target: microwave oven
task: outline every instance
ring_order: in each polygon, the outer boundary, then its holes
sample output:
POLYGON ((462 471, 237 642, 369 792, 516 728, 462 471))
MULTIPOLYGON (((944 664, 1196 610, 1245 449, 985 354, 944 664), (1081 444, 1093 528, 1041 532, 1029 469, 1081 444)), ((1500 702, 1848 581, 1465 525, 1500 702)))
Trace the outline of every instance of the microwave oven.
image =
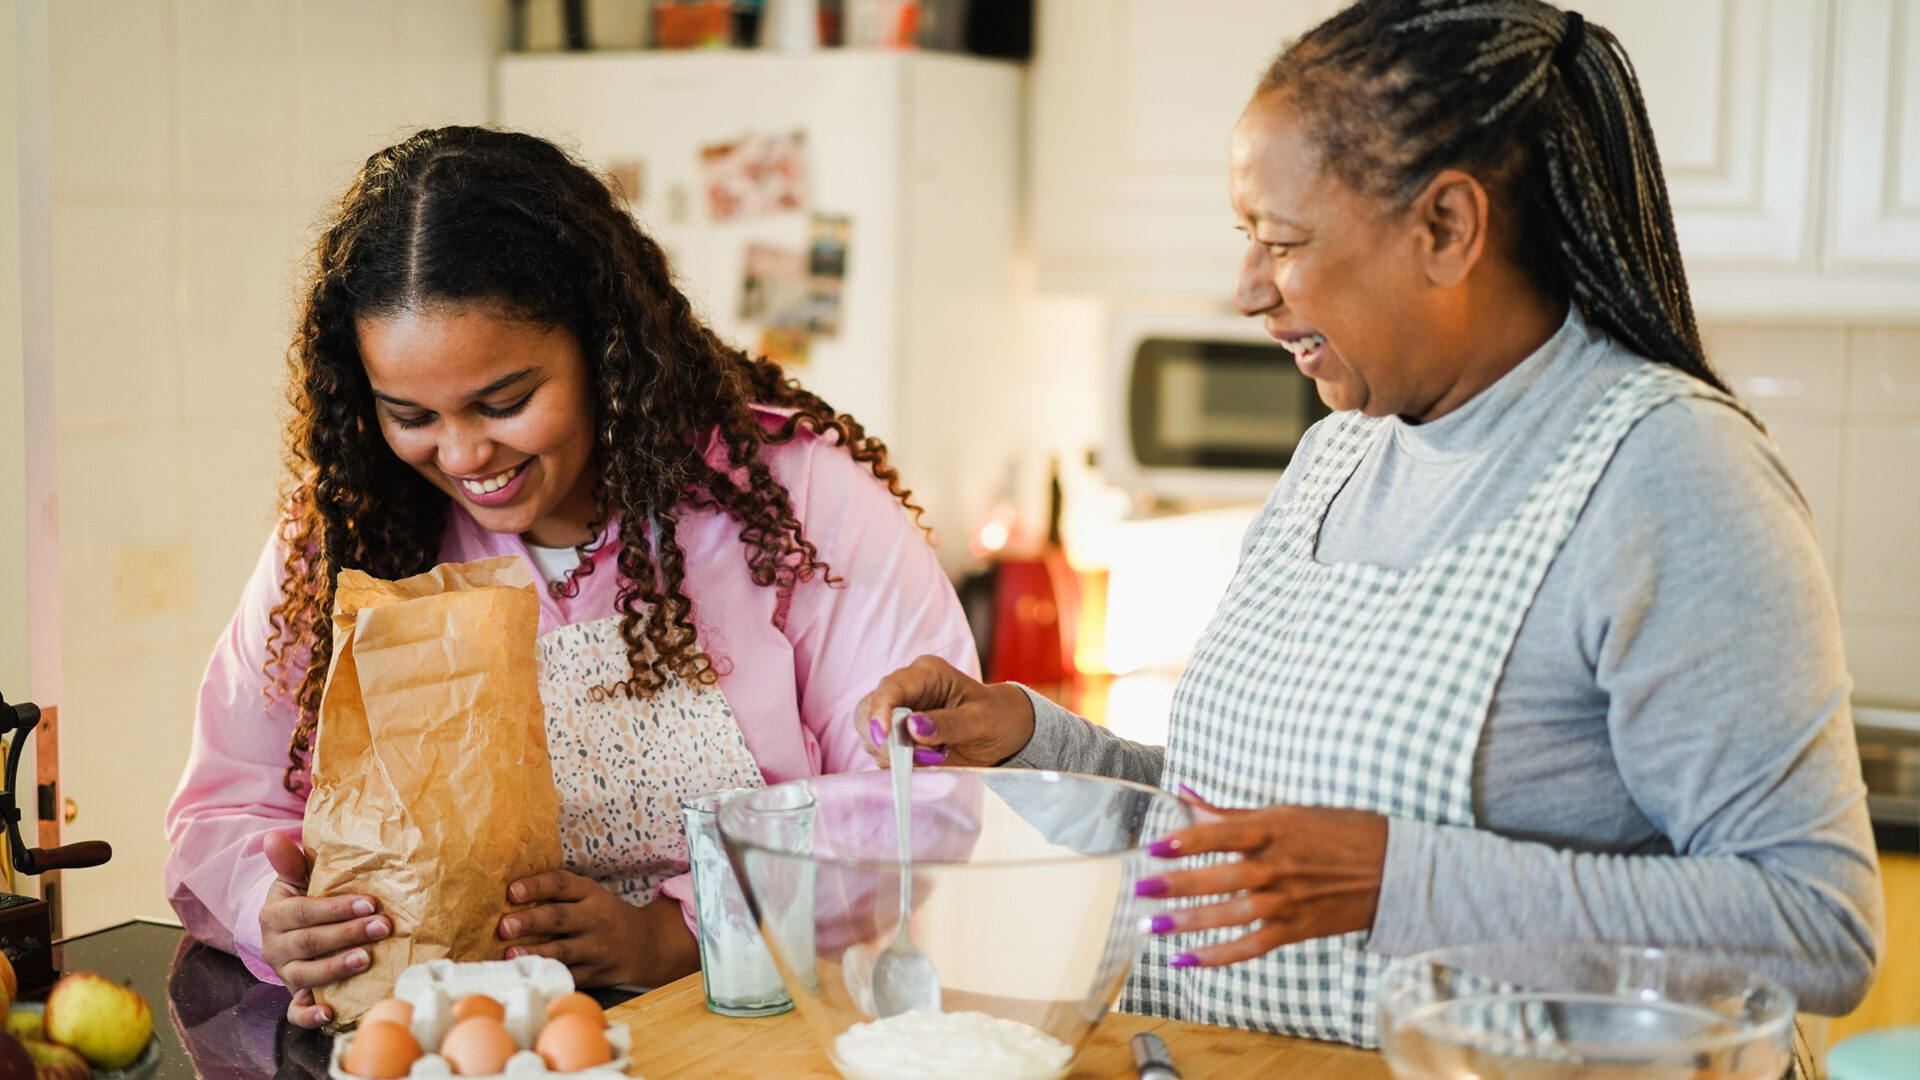
POLYGON ((1138 311, 1113 313, 1108 320, 1108 381, 1101 463, 1110 481, 1141 498, 1192 505, 1265 501, 1308 427, 1328 414, 1312 380, 1300 372, 1290 353, 1265 334, 1259 320, 1232 315, 1158 315, 1138 311))

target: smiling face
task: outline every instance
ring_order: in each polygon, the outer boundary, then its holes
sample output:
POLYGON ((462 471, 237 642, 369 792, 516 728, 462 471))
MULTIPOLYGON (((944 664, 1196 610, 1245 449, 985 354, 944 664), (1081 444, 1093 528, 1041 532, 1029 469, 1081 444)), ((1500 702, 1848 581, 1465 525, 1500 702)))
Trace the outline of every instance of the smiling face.
POLYGON ((593 429, 586 364, 572 332, 506 317, 492 304, 434 305, 356 321, 357 336, 381 431, 396 455, 460 504, 489 532, 524 534, 529 542, 545 546, 573 546, 590 539, 593 429))
POLYGON ((1461 372, 1445 346, 1460 312, 1459 297, 1434 280, 1436 243, 1430 219, 1432 188, 1405 208, 1356 191, 1326 168, 1304 122, 1283 92, 1256 96, 1234 128, 1230 153, 1230 198, 1248 243, 1235 286, 1234 304, 1244 315, 1261 317, 1268 333, 1288 348, 1329 407, 1380 416, 1428 417, 1449 398, 1461 372))

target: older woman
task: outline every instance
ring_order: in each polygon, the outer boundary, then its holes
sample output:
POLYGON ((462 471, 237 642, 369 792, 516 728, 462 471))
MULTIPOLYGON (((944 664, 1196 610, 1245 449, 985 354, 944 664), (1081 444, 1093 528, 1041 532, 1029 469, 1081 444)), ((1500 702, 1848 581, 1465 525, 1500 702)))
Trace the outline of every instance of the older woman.
POLYGON ((1098 772, 1157 783, 1224 810, 1156 846, 1175 863, 1141 889, 1191 901, 1160 917, 1125 1004, 1148 1013, 1373 1044, 1375 975, 1390 956, 1486 938, 1631 942, 1710 950, 1784 981, 1811 1012, 1843 1013, 1864 995, 1882 945, 1883 915, 1852 732, 1838 619, 1803 500, 1764 431, 1708 366, 1695 325, 1652 135, 1627 55, 1607 31, 1533 0, 1362 0, 1302 37, 1275 61, 1232 131, 1231 200, 1247 242, 1235 294, 1339 411, 1312 430, 1245 540, 1241 564, 1175 695, 1167 747, 1132 745, 1015 686, 983 686, 928 658, 882 681, 859 715, 915 706, 917 739, 955 764, 1014 764, 1098 772))

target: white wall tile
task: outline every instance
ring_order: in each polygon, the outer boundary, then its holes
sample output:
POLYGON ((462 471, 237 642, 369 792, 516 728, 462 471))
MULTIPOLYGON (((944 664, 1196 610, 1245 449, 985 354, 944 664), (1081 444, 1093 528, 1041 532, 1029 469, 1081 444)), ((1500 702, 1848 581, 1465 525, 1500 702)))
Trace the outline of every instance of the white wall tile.
POLYGON ((60 62, 51 64, 51 180, 54 196, 164 197, 171 192, 173 137, 172 87, 166 46, 171 32, 168 0, 62 0, 48 7, 49 50, 60 62))
POLYGON ((137 915, 169 916, 162 872, 166 847, 160 823, 189 751, 197 673, 187 665, 181 643, 174 641, 146 649, 67 661, 61 710, 63 790, 79 809, 74 822, 64 828, 63 840, 105 840, 113 846, 114 858, 102 867, 67 872, 65 882, 67 933, 85 933, 137 915))
POLYGON ((1879 619, 1863 616, 1846 616, 1843 621, 1848 663, 1855 680, 1855 698, 1862 700, 1911 705, 1920 704, 1920 620, 1879 619))
POLYGON ((1841 603, 1845 615, 1901 618, 1920 621, 1920 421, 1855 422, 1846 431, 1842 498, 1841 603))
POLYGON ((401 7, 390 0, 302 0, 298 8, 297 65, 296 190, 305 195, 338 193, 371 152, 395 141, 404 131, 398 107, 400 88, 401 7))
POLYGON ((194 589, 188 628, 188 641, 209 649, 231 620, 242 589, 271 532, 279 502, 277 494, 282 473, 282 429, 276 425, 212 426, 181 433, 183 499, 194 511, 185 527, 193 549, 194 589))
POLYGON ((498 4, 464 0, 460 3, 412 3, 402 10, 399 119, 411 127, 485 123, 491 119, 491 91, 493 64, 475 64, 475 56, 488 56, 500 51, 503 36, 504 11, 498 4))
POLYGON ((1846 331, 1840 327, 1817 327, 1720 324, 1701 328, 1709 358, 1748 406, 1764 417, 1794 413, 1819 412, 1838 413, 1846 401, 1846 331))
POLYGON ((293 81, 292 24, 288 0, 175 0, 172 66, 178 89, 180 192, 190 197, 221 197, 254 201, 283 198, 293 190, 293 81))
POLYGON ((298 237, 289 235, 287 212, 277 207, 265 209, 233 208, 190 208, 180 211, 181 246, 178 291, 182 325, 179 341, 179 417, 189 422, 212 421, 250 425, 270 424, 277 417, 286 376, 285 349, 292 337, 298 237))
POLYGON ((1920 417, 1920 328, 1906 327, 1853 328, 1849 333, 1850 361, 1850 407, 1858 415, 1920 417))
POLYGON ((122 590, 145 582, 121 582, 123 552, 169 548, 183 542, 187 512, 181 496, 178 437, 170 428, 147 431, 65 437, 61 440, 57 465, 60 512, 63 681, 69 692, 77 682, 71 665, 96 657, 143 649, 150 650, 180 640, 186 624, 182 610, 130 615, 126 613, 122 590))
POLYGON ((164 206, 55 202, 53 212, 53 297, 57 419, 61 434, 108 432, 123 427, 170 427, 175 401, 174 313, 169 283, 172 279, 172 214, 164 206))
POLYGON ((1792 476, 1808 503, 1825 565, 1838 589, 1841 516, 1842 467, 1842 428, 1838 419, 1817 416, 1783 415, 1769 420, 1768 427, 1792 476))

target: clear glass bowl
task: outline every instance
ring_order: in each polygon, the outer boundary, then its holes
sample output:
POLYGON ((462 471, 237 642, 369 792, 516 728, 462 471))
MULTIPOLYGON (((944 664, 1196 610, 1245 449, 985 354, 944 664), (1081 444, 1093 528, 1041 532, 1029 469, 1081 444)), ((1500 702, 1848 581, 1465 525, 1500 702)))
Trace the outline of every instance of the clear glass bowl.
POLYGON ((942 1014, 911 1013, 875 1023, 869 981, 874 958, 896 932, 902 883, 890 772, 847 773, 793 781, 732 798, 720 809, 719 826, 736 871, 797 1009, 844 1078, 903 1080, 1049 1080, 1066 1074, 1069 1061, 1113 1005, 1142 943, 1143 922, 1164 908, 1163 902, 1134 896, 1135 882, 1156 872, 1143 845, 1192 822, 1188 808, 1158 789, 1106 778, 1027 769, 915 769, 911 781, 911 941, 933 962, 942 986, 942 1014), (794 805, 798 787, 814 802, 812 829, 802 840, 780 825, 780 808, 794 805))
POLYGON ((1776 1080, 1788 1071, 1795 1000, 1782 986, 1726 962, 1698 954, 1632 946, 1525 942, 1457 946, 1395 960, 1383 974, 1380 996, 1382 1048, 1395 1076, 1407 1080, 1560 1080, 1564 1078, 1670 1078, 1678 1080, 1776 1080))

